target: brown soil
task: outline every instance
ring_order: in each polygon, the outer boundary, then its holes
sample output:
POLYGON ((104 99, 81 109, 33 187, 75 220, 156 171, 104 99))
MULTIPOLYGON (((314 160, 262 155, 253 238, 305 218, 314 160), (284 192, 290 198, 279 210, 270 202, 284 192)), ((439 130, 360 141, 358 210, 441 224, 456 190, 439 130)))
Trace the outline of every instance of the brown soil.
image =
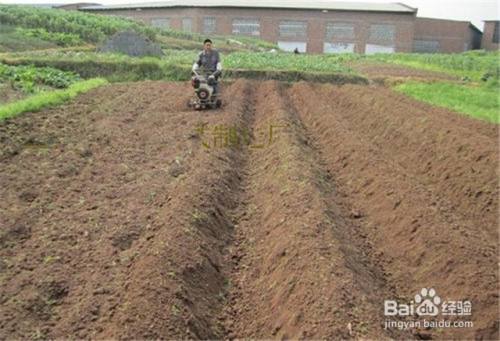
POLYGON ((419 103, 384 88, 355 85, 338 86, 300 82, 291 86, 275 81, 236 80, 222 89, 223 109, 204 113, 186 110, 185 104, 192 92, 188 84, 149 82, 110 85, 88 92, 67 105, 0 122, 0 227, 0 338, 186 339, 267 338, 345 339, 471 338, 498 339, 498 146, 498 127, 419 103), (408 302, 423 287, 434 287, 442 298, 472 301, 474 328, 397 331, 384 329, 383 301, 390 298, 408 302), (214 134, 225 128, 234 133, 217 138, 214 134), (269 142, 269 126, 275 127, 273 143, 269 142))
POLYGON ((14 89, 8 84, 4 84, 0 83, 0 104, 4 104, 21 99, 25 96, 22 92, 14 89))
POLYGON ((437 338, 498 339, 498 270, 497 266, 498 244, 498 127, 459 116, 450 119, 451 113, 428 106, 423 107, 414 101, 379 87, 353 87, 313 86, 298 83, 292 90, 290 98, 300 114, 325 160, 326 167, 334 176, 340 193, 361 216, 362 225, 388 273, 387 281, 395 285, 399 294, 410 298, 422 288, 431 286, 451 299, 460 300, 470 299, 474 305, 474 329, 438 330, 429 335, 437 338))
POLYGON ((421 81, 458 81, 458 78, 444 73, 425 70, 408 67, 401 65, 378 62, 364 62, 354 62, 349 65, 352 68, 357 72, 369 78, 378 83, 384 84, 388 83, 391 84, 409 80, 410 79, 421 81))

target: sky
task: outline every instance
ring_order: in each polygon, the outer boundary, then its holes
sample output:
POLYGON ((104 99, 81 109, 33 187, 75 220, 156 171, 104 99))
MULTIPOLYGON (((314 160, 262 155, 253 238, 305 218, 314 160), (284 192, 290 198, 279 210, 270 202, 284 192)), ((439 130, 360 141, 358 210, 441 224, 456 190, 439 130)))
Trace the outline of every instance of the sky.
MULTIPOLYGON (((377 3, 390 2, 402 2, 412 7, 418 7, 418 16, 425 17, 449 19, 470 21, 480 29, 483 29, 483 20, 489 20, 500 19, 499 5, 500 0, 352 0, 342 0, 338 2, 373 2, 377 3)), ((135 3, 162 1, 160 0, 0 0, 0 3, 36 3, 38 4, 51 3, 94 2, 102 4, 112 4, 135 3)), ((235 0, 235 2, 241 2, 243 5, 246 1, 241 1, 235 0)))

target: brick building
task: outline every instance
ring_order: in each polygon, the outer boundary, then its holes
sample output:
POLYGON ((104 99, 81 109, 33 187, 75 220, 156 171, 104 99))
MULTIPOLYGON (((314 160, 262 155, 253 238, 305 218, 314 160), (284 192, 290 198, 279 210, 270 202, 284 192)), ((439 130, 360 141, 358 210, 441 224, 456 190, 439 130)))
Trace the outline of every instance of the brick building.
POLYGON ((420 52, 431 53, 435 52, 448 53, 453 53, 462 52, 473 49, 479 49, 481 45, 482 32, 472 24, 470 22, 427 18, 420 18, 416 18, 414 38, 414 52, 420 52))
POLYGON ((398 3, 359 3, 318 0, 311 1, 303 0, 290 1, 282 0, 254 0, 243 5, 231 0, 171 0, 152 3, 84 7, 79 10, 110 15, 118 15, 140 20, 155 26, 205 34, 209 36, 213 34, 228 35, 246 35, 260 38, 277 44, 280 48, 290 51, 296 48, 303 52, 314 53, 328 53, 351 52, 364 53, 389 52, 412 52, 415 47, 450 52, 461 52, 476 46, 474 32, 470 33, 467 25, 459 21, 460 30, 443 20, 432 23, 438 30, 432 35, 417 17, 417 9, 398 3), (413 38, 419 33, 417 41, 413 38), (443 27, 443 32, 439 31, 443 27))
POLYGON ((54 8, 58 9, 69 10, 77 10, 83 7, 95 6, 99 6, 101 4, 95 3, 85 2, 82 2, 78 3, 74 3, 59 5, 54 5, 54 8))
POLYGON ((492 20, 490 21, 485 21, 483 37, 482 42, 482 47, 480 48, 491 51, 499 50, 500 46, 499 47, 500 37, 500 20, 492 20))

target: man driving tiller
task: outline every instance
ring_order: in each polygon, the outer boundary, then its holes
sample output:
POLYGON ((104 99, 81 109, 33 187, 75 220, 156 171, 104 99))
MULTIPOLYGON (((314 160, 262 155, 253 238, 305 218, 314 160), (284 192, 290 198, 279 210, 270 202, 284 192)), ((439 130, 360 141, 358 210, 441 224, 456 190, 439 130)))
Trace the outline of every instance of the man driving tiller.
POLYGON ((217 108, 221 106, 221 102, 218 98, 218 79, 221 75, 222 71, 222 65, 220 59, 219 52, 212 47, 213 43, 209 38, 204 41, 204 49, 199 55, 197 61, 193 64, 192 71, 193 73, 192 84, 198 97, 190 102, 190 106, 192 106, 196 109, 217 108))

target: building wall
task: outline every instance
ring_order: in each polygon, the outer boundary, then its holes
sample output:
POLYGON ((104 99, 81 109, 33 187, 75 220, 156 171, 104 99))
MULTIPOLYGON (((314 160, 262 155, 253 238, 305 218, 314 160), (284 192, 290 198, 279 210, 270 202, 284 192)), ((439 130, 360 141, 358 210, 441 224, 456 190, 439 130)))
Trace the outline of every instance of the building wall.
POLYGON ((438 51, 429 51, 430 52, 453 53, 463 52, 467 50, 476 49, 480 48, 481 33, 474 29, 469 22, 426 18, 416 18, 415 27, 415 52, 425 52, 419 50, 418 46, 438 46, 438 51))
POLYGON ((354 43, 354 52, 365 53, 367 43, 375 47, 390 44, 386 41, 379 41, 375 38, 370 39, 370 25, 393 25, 395 34, 393 46, 396 52, 411 52, 413 48, 415 13, 390 13, 368 12, 333 11, 324 12, 317 10, 267 9, 208 8, 163 8, 159 9, 139 9, 95 11, 97 13, 108 15, 118 15, 138 19, 150 24, 158 19, 168 19, 169 26, 174 29, 182 30, 182 18, 192 18, 192 32, 203 33, 203 17, 216 17, 216 34, 227 35, 232 34, 233 19, 248 18, 260 19, 260 33, 259 38, 275 43, 284 42, 303 41, 307 43, 307 53, 323 53, 326 38, 326 28, 328 23, 337 22, 346 23, 354 26, 354 39, 341 39, 337 41, 329 41, 336 43, 354 43), (279 23, 284 20, 307 21, 307 35, 305 39, 295 39, 291 37, 279 37, 279 23))
POLYGON ((485 23, 484 30, 481 47, 483 49, 491 51, 499 50, 500 48, 499 44, 494 42, 494 39, 495 25, 498 24, 500 25, 500 21, 486 21, 485 23))
POLYGON ((481 49, 481 45, 482 41, 483 33, 477 30, 470 27, 469 28, 470 39, 472 43, 471 48, 473 50, 481 49))
POLYGON ((74 3, 61 5, 55 6, 56 9, 71 10, 77 10, 81 8, 81 7, 92 6, 100 5, 97 3, 89 3, 84 2, 80 3, 74 3))

